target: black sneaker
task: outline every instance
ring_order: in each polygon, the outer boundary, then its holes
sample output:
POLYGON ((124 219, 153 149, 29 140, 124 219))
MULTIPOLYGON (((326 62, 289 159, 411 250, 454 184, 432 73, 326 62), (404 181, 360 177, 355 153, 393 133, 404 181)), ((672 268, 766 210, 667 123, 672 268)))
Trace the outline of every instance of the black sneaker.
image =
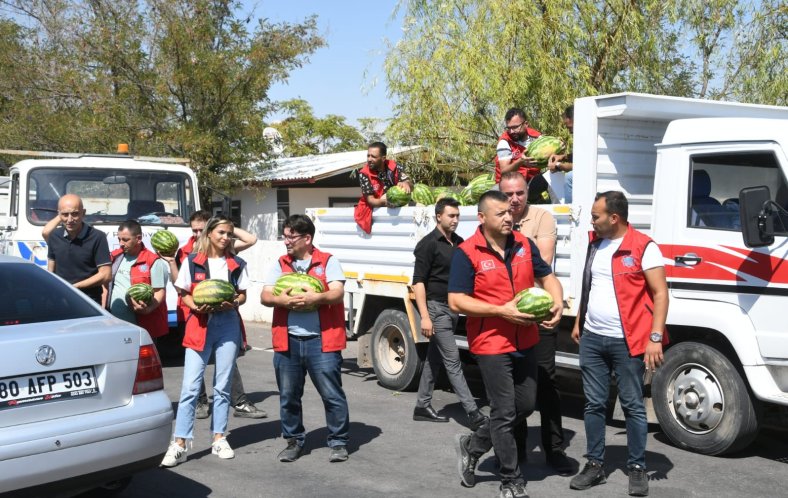
POLYGON ((546 463, 549 465, 557 472, 561 475, 569 475, 573 473, 575 469, 575 467, 571 460, 568 458, 563 450, 554 450, 546 455, 546 463))
POLYGON ((484 425, 488 418, 481 410, 477 408, 477 409, 469 413, 468 412, 468 416, 469 428, 474 432, 484 425))
POLYGON ((329 458, 329 462, 345 462, 348 458, 348 453, 345 445, 335 446, 331 447, 329 458))
POLYGON ((195 415, 197 419, 207 419, 210 415, 210 411, 209 404, 206 402, 199 401, 196 407, 195 411, 195 415))
POLYGON ((513 482, 505 483, 500 486, 499 498, 528 498, 529 496, 527 492, 525 482, 521 481, 515 481, 513 482))
POLYGON ((288 444, 286 448, 279 453, 278 458, 280 462, 295 462, 301 455, 302 451, 302 447, 298 445, 298 441, 294 438, 286 439, 288 444))
POLYGON ((629 468, 629 496, 648 496, 649 489, 648 476, 645 469, 637 464, 629 468))
POLYGON ((249 402, 245 402, 238 405, 234 406, 234 417, 239 417, 257 419, 266 418, 268 413, 261 409, 259 409, 253 404, 249 402))
POLYGON ((455 435, 455 447, 457 458, 457 468, 463 486, 467 487, 471 487, 475 486, 475 468, 479 459, 470 454, 468 447, 472 435, 460 434, 455 435))
POLYGON ((570 489, 584 490, 596 485, 606 483, 606 478, 602 464, 589 460, 585 465, 581 472, 571 479, 570 484, 570 489))

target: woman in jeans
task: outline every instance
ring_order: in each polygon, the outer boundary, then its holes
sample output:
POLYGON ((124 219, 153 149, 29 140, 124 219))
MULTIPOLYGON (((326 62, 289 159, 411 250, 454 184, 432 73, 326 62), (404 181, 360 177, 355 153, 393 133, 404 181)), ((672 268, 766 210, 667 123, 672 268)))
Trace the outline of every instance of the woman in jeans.
POLYGON ((233 254, 233 223, 225 217, 218 216, 209 219, 188 260, 188 265, 181 269, 174 284, 190 312, 187 317, 183 344, 185 348, 184 374, 173 439, 161 465, 165 467, 172 467, 187 460, 187 442, 192 441, 195 416, 195 409, 205 368, 211 355, 215 355, 214 394, 214 406, 212 420, 213 443, 212 453, 223 459, 233 458, 234 454, 225 437, 230 404, 230 386, 233 367, 242 339, 242 322, 237 308, 245 302, 248 283, 248 274, 245 261, 233 254), (234 285, 236 293, 233 299, 212 307, 207 305, 197 306, 192 297, 193 290, 197 283, 208 279, 216 279, 228 281, 234 285))

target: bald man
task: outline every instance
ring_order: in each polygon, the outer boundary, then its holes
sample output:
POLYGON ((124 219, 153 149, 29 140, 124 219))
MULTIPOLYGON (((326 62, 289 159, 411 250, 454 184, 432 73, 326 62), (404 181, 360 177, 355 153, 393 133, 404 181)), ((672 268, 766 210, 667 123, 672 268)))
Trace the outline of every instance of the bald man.
POLYGON ((102 304, 102 286, 111 280, 111 260, 106 235, 102 232, 84 223, 85 210, 81 198, 73 194, 67 194, 58 199, 58 217, 53 218, 43 229, 42 234, 48 243, 48 270, 54 273, 70 283, 100 305, 102 304), (58 224, 63 225, 58 230, 58 224))

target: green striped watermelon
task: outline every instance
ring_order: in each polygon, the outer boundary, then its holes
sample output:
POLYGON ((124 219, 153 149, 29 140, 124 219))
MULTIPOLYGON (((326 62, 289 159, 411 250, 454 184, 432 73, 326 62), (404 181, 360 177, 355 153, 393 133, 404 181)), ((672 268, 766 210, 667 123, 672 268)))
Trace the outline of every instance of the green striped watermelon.
POLYGON ((153 299, 154 290, 149 284, 143 283, 139 283, 131 286, 127 291, 126 296, 137 301, 143 302, 149 304, 153 299))
POLYGON ((413 189, 411 196, 414 201, 418 203, 426 206, 430 205, 435 204, 436 201, 432 191, 427 185, 421 184, 416 184, 413 189))
POLYGON ((432 194, 435 203, 442 198, 447 197, 453 197, 453 193, 448 186, 441 186, 432 188, 432 194))
POLYGON ((411 199, 411 194, 405 191, 400 187, 395 185, 388 189, 386 193, 386 196, 388 204, 395 207, 399 207, 407 205, 411 199))
POLYGON ((560 138, 546 135, 542 135, 527 145, 526 155, 531 157, 541 166, 546 166, 551 155, 561 153, 564 148, 564 143, 560 138))
POLYGON ((473 195, 470 189, 466 188, 456 194, 453 194, 453 197, 463 206, 474 205, 478 203, 473 199, 473 195))
POLYGON ((517 300, 517 307, 519 312, 534 315, 534 321, 543 321, 551 316, 550 309, 554 306, 554 301, 552 297, 548 292, 541 288, 533 287, 519 292, 515 297, 517 300))
POLYGON ((192 297, 195 305, 200 306, 205 305, 216 306, 220 305, 224 302, 232 302, 236 292, 234 286, 228 281, 216 279, 209 279, 198 283, 192 291, 192 297))
POLYGON ((472 179, 464 190, 467 190, 470 198, 473 204, 478 203, 479 198, 486 192, 492 189, 496 185, 493 173, 489 173, 478 176, 472 179))
MULTIPOLYGON (((284 292, 287 288, 292 288, 290 295, 304 294, 303 287, 311 288, 312 291, 319 293, 324 292, 324 286, 320 280, 310 275, 302 273, 287 273, 278 278, 274 286, 273 292, 274 296, 278 296, 284 292)), ((318 307, 314 306, 302 308, 296 311, 302 312, 313 311, 318 307)))
POLYGON ((154 249, 162 255, 169 257, 174 256, 179 246, 179 242, 176 236, 170 230, 159 230, 151 236, 151 244, 154 249))

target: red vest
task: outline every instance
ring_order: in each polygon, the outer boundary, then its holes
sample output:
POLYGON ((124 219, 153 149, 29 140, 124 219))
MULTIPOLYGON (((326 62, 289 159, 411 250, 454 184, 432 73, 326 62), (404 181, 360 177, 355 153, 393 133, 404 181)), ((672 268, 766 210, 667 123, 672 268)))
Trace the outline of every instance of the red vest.
MULTIPOLYGON (((148 314, 144 314, 136 313, 137 324, 144 329, 154 338, 166 335, 169 331, 167 308, 166 301, 163 301, 155 310, 148 314)), ((141 250, 136 260, 132 265, 130 272, 130 282, 132 286, 139 283, 145 283, 151 286, 151 270, 154 263, 159 259, 158 255, 149 250, 143 245, 141 250)), ((119 248, 111 253, 112 260, 113 280, 114 283, 114 275, 117 270, 116 265, 116 260, 123 254, 123 250, 119 248)), ((112 281, 109 286, 108 297, 111 298, 112 292, 112 281)))
MULTIPOLYGON (((340 302, 332 305, 322 305, 318 309, 323 352, 342 351, 346 346, 346 332, 345 327, 344 304, 340 302)), ((272 335, 274 351, 281 352, 288 351, 289 346, 288 331, 288 320, 289 310, 281 307, 275 307, 273 312, 272 335)), ((326 270, 328 259, 332 256, 313 247, 310 265, 306 273, 319 279, 327 292, 328 284, 326 278, 326 270)), ((292 258, 287 254, 278 258, 283 273, 293 273, 292 258)))
MULTIPOLYGON (((654 242, 650 237, 634 229, 630 224, 619 248, 613 256, 611 268, 616 299, 621 319, 622 328, 631 356, 644 355, 651 331, 654 305, 653 298, 641 265, 642 258, 647 245, 654 242)), ((584 290, 580 308, 580 330, 583 330, 590 286, 590 268, 593 258, 586 258, 586 272, 589 276, 588 283, 584 282, 584 290)), ((667 330, 663 329, 662 345, 667 345, 669 341, 667 330)), ((596 244, 599 240, 594 232, 590 231, 591 244, 596 244)))
MULTIPOLYGON (((506 140, 512 151, 512 161, 516 160, 525 154, 527 147, 511 139, 511 138, 506 130, 498 140, 506 140)), ((520 165, 517 170, 525 177, 527 182, 530 182, 532 178, 536 176, 541 172, 540 168, 530 168, 520 165)), ((495 166, 495 182, 499 183, 502 175, 498 158, 497 153, 494 160, 495 166)), ((536 130, 530 128, 526 128, 526 133, 528 137, 534 138, 538 137, 542 134, 536 130)))
MULTIPOLYGON (((367 201, 366 196, 362 194, 361 198, 355 208, 354 214, 354 218, 357 224, 367 233, 371 233, 372 219, 372 208, 367 201)), ((380 198, 385 192, 383 183, 376 172, 374 173, 370 170, 367 164, 359 172, 360 175, 366 176, 369 180, 374 190, 374 198, 380 198)), ((386 160, 385 167, 392 172, 394 184, 400 183, 399 172, 395 160, 386 160)))
MULTIPOLYGON (((183 346, 198 351, 204 351, 209 313, 194 313, 189 309, 186 321, 183 346)), ((194 287, 200 282, 210 278, 206 255, 202 253, 195 253, 188 256, 186 271, 190 271, 191 279, 191 285, 189 292, 193 292, 194 287)), ((226 260, 229 273, 229 281, 237 288, 237 281, 243 269, 246 265, 245 261, 237 256, 227 255, 226 260)), ((238 314, 241 326, 242 344, 245 348, 246 343, 245 328, 237 308, 234 312, 238 314)))
MULTIPOLYGON (((178 268, 181 268, 182 264, 186 260, 193 250, 194 245, 196 242, 196 237, 192 235, 183 247, 179 248, 175 256, 178 268)), ((178 295, 176 314, 178 323, 183 323, 191 310, 184 304, 180 295, 178 295)))
MULTIPOLYGON (((470 296, 485 302, 500 305, 512 300, 517 292, 534 286, 534 278, 530 245, 527 238, 519 232, 512 232, 515 240, 511 258, 512 277, 510 278, 506 265, 500 255, 489 247, 480 227, 471 237, 458 246, 468 257, 474 268, 474 291, 470 296)), ((530 348, 539 341, 538 329, 537 325, 523 326, 516 325, 499 317, 469 317, 466 321, 467 337, 471 353, 485 355, 507 353, 530 348)))

